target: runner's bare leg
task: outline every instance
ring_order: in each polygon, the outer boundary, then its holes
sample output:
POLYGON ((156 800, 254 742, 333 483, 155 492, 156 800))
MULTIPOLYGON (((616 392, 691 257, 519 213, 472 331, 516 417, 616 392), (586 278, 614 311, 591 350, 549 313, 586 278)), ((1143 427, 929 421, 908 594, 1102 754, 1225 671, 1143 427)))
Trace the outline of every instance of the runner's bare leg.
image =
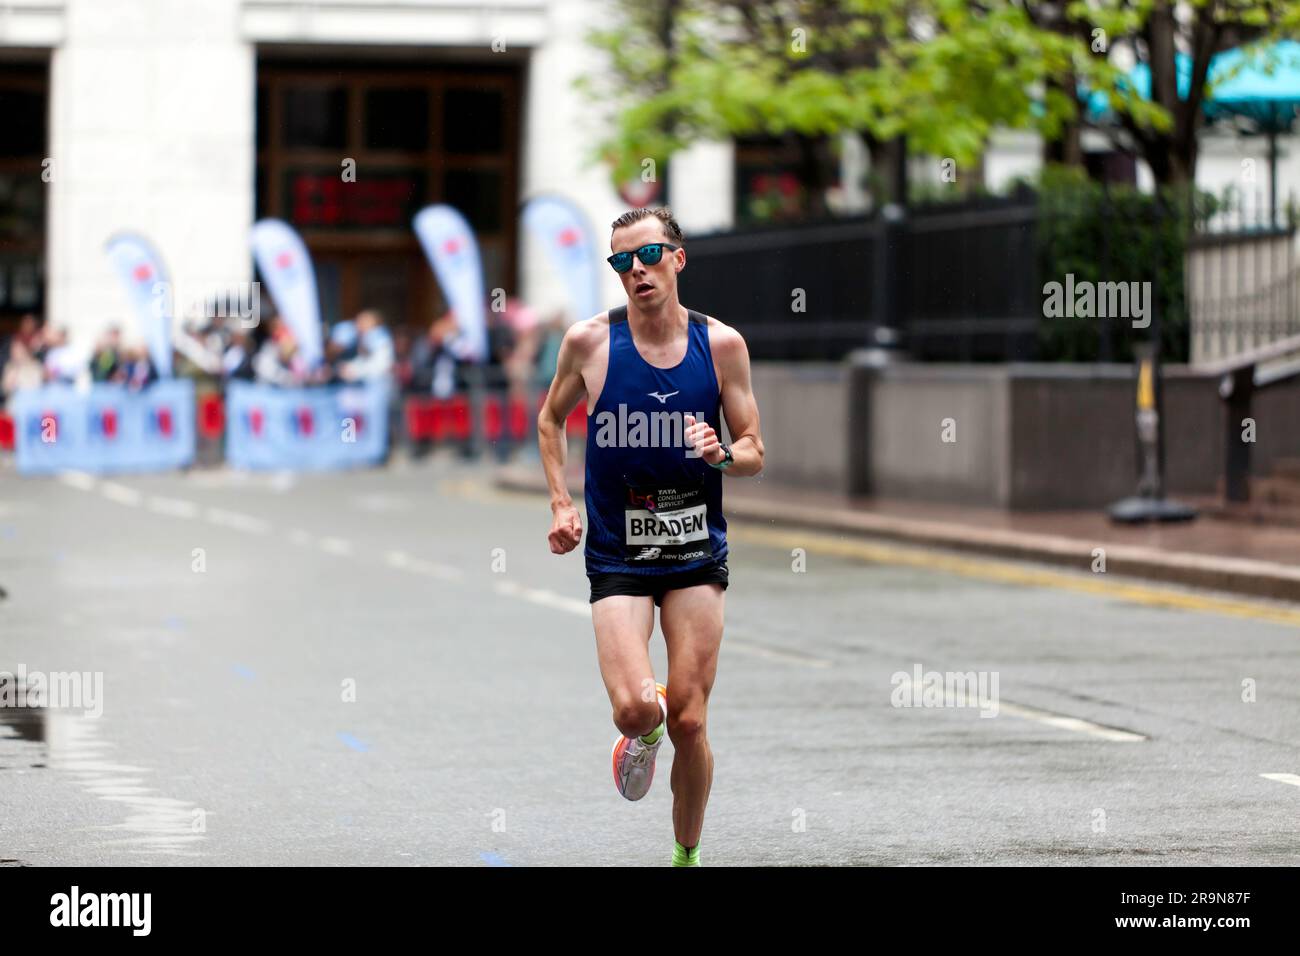
POLYGON ((707 738, 707 703, 714 683, 723 629, 725 593, 719 584, 707 584, 666 592, 661 606, 660 623, 666 642, 668 658, 668 733, 674 748, 674 759, 670 778, 673 797, 673 820, 676 839, 684 847, 690 848, 699 845, 706 806, 712 782, 714 761, 707 738))

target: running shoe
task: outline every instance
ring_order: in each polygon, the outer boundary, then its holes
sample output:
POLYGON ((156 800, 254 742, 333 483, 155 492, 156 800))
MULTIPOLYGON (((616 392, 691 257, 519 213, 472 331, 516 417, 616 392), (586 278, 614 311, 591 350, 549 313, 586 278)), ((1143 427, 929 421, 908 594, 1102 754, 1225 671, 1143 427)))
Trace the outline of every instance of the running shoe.
MULTIPOLYGON (((648 792, 653 778, 657 752, 666 735, 666 728, 662 722, 655 732, 658 736, 653 744, 645 744, 640 737, 630 738, 620 735, 614 744, 612 751, 612 767, 615 784, 620 794, 625 798, 632 801, 639 800, 648 792)), ((666 685, 656 683, 657 695, 665 723, 667 715, 666 685)))

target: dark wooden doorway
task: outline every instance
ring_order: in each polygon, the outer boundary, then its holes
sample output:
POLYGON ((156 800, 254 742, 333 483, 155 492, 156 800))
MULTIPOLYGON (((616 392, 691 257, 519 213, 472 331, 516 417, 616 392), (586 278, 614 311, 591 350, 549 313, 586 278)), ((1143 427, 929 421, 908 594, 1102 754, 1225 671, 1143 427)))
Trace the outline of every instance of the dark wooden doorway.
POLYGON ((424 205, 445 201, 463 212, 477 236, 483 261, 486 290, 500 287, 513 294, 517 286, 517 227, 520 106, 520 79, 518 66, 431 65, 277 62, 264 58, 259 65, 257 107, 257 215, 281 217, 299 229, 317 265, 324 321, 331 323, 368 307, 380 308, 393 326, 423 327, 447 307, 410 225, 414 214, 424 205), (345 162, 355 169, 355 181, 347 182, 345 162))

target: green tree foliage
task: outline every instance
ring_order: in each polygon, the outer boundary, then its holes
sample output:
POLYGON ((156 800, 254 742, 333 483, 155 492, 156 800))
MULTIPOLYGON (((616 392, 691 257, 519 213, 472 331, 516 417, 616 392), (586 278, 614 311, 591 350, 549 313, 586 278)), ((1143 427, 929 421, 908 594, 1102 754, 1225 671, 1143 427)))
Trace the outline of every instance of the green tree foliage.
MULTIPOLYGON (((1071 21, 1105 31, 1108 49, 1123 47, 1138 61, 1148 65, 1152 74, 1149 103, 1126 84, 1110 87, 1106 94, 1124 132, 1151 169, 1156 182, 1167 186, 1194 182, 1198 140, 1208 88, 1209 67, 1213 57, 1224 50, 1254 40, 1286 34, 1300 28, 1296 0, 1070 0, 1067 9, 1071 21), (1190 81, 1184 95, 1178 89, 1177 60, 1180 53, 1190 57, 1190 81)), ((1030 9, 1057 5, 1036 0, 1022 0, 1030 9)))
POLYGON ((666 0, 611 0, 613 25, 593 31, 589 40, 609 56, 609 67, 581 80, 595 107, 607 110, 610 135, 596 146, 594 157, 609 164, 616 182, 635 176, 646 157, 660 162, 694 140, 794 133, 808 138, 851 131, 880 142, 905 135, 911 149, 969 164, 978 160, 994 128, 1033 129, 1051 141, 1080 119, 1079 87, 1104 94, 1161 183, 1190 182, 1209 58, 1220 49, 1267 29, 1300 29, 1296 0, 1187 0, 1181 17, 1166 0, 666 0), (1138 97, 1107 53, 1125 43, 1139 60, 1153 64, 1153 99, 1138 97), (1193 95, 1180 101, 1174 86, 1174 50, 1181 45, 1193 53, 1193 95))
MULTIPOLYGON (((1189 318, 1185 294, 1184 271, 1187 236, 1218 209, 1218 202, 1208 195, 1167 186, 1148 194, 1131 187, 1106 186, 1088 179, 1078 168, 1045 167, 1037 184, 1039 214, 1035 234, 1042 281, 1064 283, 1068 273, 1076 282, 1149 281, 1160 328, 1161 353, 1168 361, 1187 361, 1189 349, 1189 318)), ((1040 359, 1048 361, 1095 361, 1102 356, 1101 337, 1109 333, 1114 361, 1132 361, 1134 343, 1150 341, 1152 329, 1133 329, 1130 322, 1111 320, 1109 327, 1097 317, 1044 317, 1040 326, 1040 359)))

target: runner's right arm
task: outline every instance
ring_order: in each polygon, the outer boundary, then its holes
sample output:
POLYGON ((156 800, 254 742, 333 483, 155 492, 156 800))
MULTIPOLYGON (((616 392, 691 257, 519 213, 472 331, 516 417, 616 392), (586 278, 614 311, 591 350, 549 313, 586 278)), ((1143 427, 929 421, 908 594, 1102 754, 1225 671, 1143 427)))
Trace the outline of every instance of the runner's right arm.
POLYGON ((578 546, 582 535, 581 518, 568 492, 565 471, 567 453, 566 422, 569 414, 586 395, 586 385, 582 375, 587 349, 587 322, 578 322, 568 329, 563 338, 558 355, 556 372, 538 418, 539 449, 550 493, 553 522, 547 539, 554 554, 566 554, 578 546))

